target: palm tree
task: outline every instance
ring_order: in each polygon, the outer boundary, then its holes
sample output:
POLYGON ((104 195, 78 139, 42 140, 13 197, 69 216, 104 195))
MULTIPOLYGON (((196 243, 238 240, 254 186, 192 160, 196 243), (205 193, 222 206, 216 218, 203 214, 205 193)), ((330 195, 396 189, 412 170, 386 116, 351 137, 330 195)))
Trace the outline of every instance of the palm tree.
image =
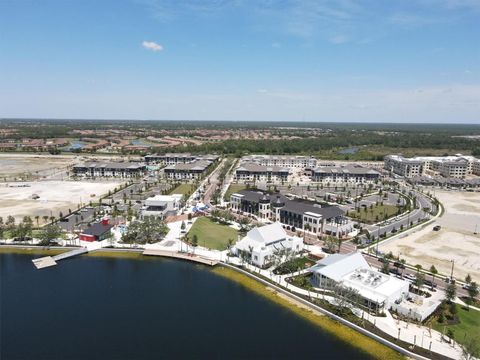
POLYGON ((38 229, 39 226, 39 220, 40 216, 36 215, 35 218, 37 226, 38 229))
POLYGON ((430 271, 432 275, 432 285, 431 289, 433 290, 435 277, 438 273, 438 271, 433 264, 430 268, 430 271))
POLYGON ((41 218, 43 218, 44 223, 46 223, 48 219, 48 217, 49 216, 45 215, 41 218))

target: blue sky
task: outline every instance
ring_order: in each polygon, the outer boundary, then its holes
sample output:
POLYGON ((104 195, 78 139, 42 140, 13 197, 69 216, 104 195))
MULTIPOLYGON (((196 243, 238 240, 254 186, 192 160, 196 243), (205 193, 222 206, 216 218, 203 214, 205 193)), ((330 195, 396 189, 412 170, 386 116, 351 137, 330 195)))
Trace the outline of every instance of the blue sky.
POLYGON ((480 0, 341 0, 333 1, 311 0, 84 0, 1 0, 0 8, 0 117, 232 120, 416 122, 459 122, 480 123, 480 0))

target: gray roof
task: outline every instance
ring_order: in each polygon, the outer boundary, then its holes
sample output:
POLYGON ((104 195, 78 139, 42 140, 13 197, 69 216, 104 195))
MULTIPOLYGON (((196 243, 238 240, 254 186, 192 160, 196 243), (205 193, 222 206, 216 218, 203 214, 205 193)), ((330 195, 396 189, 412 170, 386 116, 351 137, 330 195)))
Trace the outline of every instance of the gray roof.
POLYGON ((131 162, 88 162, 80 165, 76 165, 72 168, 76 169, 89 168, 102 169, 100 168, 109 169, 141 169, 145 168, 145 164, 141 163, 131 162))
POLYGON ((379 172, 371 168, 364 167, 360 165, 347 165, 345 166, 334 166, 318 167, 314 169, 314 173, 318 173, 341 174, 346 174, 365 175, 363 174, 379 175, 379 172))
POLYGON ((289 173, 289 169, 280 167, 278 166, 266 166, 255 163, 245 163, 240 166, 235 170, 238 171, 259 172, 261 173, 266 172, 278 173, 276 172, 284 172, 289 173))
POLYGON ((236 193, 242 195, 242 199, 251 202, 253 201, 258 203, 265 194, 270 199, 270 203, 273 204, 278 198, 285 204, 281 209, 291 212, 301 214, 308 212, 319 214, 324 218, 329 219, 343 215, 345 213, 337 206, 332 206, 328 205, 323 207, 319 204, 311 201, 296 199, 291 200, 278 193, 271 194, 265 193, 259 190, 248 190, 244 189, 236 193))

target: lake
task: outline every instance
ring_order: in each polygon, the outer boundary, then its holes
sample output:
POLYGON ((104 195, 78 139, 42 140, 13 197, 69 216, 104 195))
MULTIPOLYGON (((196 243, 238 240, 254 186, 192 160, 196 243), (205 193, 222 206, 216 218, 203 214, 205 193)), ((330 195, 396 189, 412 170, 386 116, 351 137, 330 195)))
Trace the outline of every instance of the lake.
POLYGON ((234 282, 213 273, 210 268, 185 262, 157 258, 133 259, 90 257, 80 257, 63 261, 58 266, 36 271, 30 259, 40 256, 17 254, 0 254, 0 328, 0 359, 182 359, 186 358, 205 359, 279 359, 320 358, 343 359, 369 359, 368 355, 334 337, 288 310, 234 282))

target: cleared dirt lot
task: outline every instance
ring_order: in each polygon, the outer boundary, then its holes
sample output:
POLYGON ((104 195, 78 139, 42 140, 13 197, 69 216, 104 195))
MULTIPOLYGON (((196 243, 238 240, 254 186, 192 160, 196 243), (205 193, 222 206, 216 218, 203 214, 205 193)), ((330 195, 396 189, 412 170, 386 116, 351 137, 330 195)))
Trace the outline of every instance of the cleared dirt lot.
POLYGON ((28 154, 0 154, 0 178, 5 178, 6 176, 8 181, 15 177, 24 177, 28 175, 35 177, 38 177, 52 174, 55 170, 64 168, 75 163, 75 158, 71 156, 55 156, 28 154))
POLYGON ((473 235, 477 224, 477 232, 480 233, 480 193, 449 191, 437 191, 436 195, 445 207, 445 214, 434 223, 419 231, 402 238, 397 239, 380 246, 380 250, 384 252, 392 251, 395 256, 401 253, 401 257, 406 259, 409 264, 421 264, 424 268, 428 268, 433 264, 441 273, 450 274, 452 264, 451 260, 455 261, 454 276, 464 278, 469 272, 475 281, 480 281, 480 235, 473 235), (431 230, 435 225, 439 225, 443 228, 438 233, 431 230))
MULTIPOLYGON (((37 216, 52 215, 58 217, 60 211, 67 215, 69 208, 74 210, 80 202, 87 203, 90 201, 96 201, 102 195, 113 189, 121 183, 119 182, 68 181, 39 181, 35 182, 9 183, 0 185, 0 215, 5 219, 9 214, 19 220, 28 215, 32 217, 37 216), (33 194, 39 195, 39 199, 35 200, 31 199, 33 194), (29 187, 17 187, 24 184, 29 187)), ((41 218, 40 224, 44 223, 41 218)))

